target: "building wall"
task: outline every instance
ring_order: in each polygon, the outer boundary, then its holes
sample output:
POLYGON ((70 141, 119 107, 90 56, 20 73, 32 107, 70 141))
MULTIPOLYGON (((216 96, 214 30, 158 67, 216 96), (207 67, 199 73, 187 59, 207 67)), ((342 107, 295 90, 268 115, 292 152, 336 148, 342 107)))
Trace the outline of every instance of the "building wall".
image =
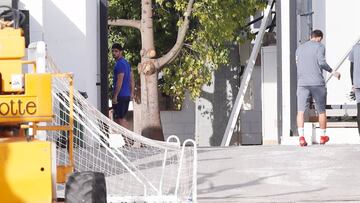
MULTIPOLYGON (((202 93, 200 97, 196 99, 195 106, 194 111, 195 109, 195 121, 196 125, 195 130, 195 139, 199 146, 211 146, 210 142, 213 135, 214 131, 212 123, 214 115, 213 114, 213 101, 214 87, 214 83, 212 82, 209 86, 205 85, 202 89, 202 93)), ((211 77, 214 78, 214 75, 211 77)))
POLYGON ((19 4, 19 8, 29 10, 30 14, 30 41, 44 41, 47 45, 48 54, 53 58, 56 64, 61 71, 74 73, 75 88, 81 91, 86 91, 89 97, 88 100, 95 106, 99 108, 99 88, 95 85, 98 81, 99 63, 98 44, 98 1, 76 0, 20 0, 19 4))
POLYGON ((195 130, 195 103, 190 99, 188 95, 187 95, 183 105, 180 111, 161 111, 161 121, 162 123, 164 136, 165 140, 171 135, 175 135, 179 137, 181 143, 187 139, 196 139, 194 138, 195 130))
MULTIPOLYGON (((195 107, 195 123, 196 121, 195 134, 196 140, 199 146, 219 146, 223 138, 234 103, 236 99, 240 83, 240 75, 242 70, 241 65, 245 64, 246 61, 251 50, 251 44, 247 43, 240 48, 235 45, 230 47, 230 57, 231 59, 229 64, 221 67, 216 71, 214 73, 211 85, 203 87, 203 91, 200 97, 196 100, 195 107)), ((254 67, 252 78, 249 84, 249 88, 244 99, 244 104, 239 117, 240 129, 237 125, 232 136, 231 144, 261 144, 261 73, 259 65, 254 67)))
MULTIPOLYGON (((326 46, 326 58, 330 66, 333 68, 337 65, 356 40, 360 38, 360 22, 359 24, 360 14, 359 10, 360 6, 360 1, 356 0, 339 1, 335 0, 313 0, 314 18, 314 28, 322 29, 324 32, 324 43, 326 46)), ((328 83, 328 96, 327 100, 328 104, 354 104, 354 102, 348 99, 348 95, 351 88, 351 84, 349 70, 349 63, 347 59, 339 70, 342 75, 342 77, 340 81, 333 79, 328 83)))
POLYGON ((278 82, 278 100, 279 128, 279 136, 284 140, 292 135, 293 133, 297 131, 296 122, 297 105, 296 96, 296 85, 297 87, 295 54, 297 43, 297 24, 296 1, 281 0, 276 2, 277 10, 277 32, 276 36, 277 44, 277 62, 278 76, 277 74, 278 82))
POLYGON ((261 101, 262 109, 261 113, 262 121, 262 136, 263 144, 280 144, 280 137, 278 133, 278 126, 279 114, 277 110, 278 106, 278 97, 274 95, 278 95, 278 90, 277 59, 277 51, 276 46, 265 46, 267 47, 262 47, 261 52, 262 65, 261 66, 261 101))
POLYGON ((261 66, 255 66, 253 70, 252 77, 249 84, 248 91, 250 98, 248 97, 251 102, 251 106, 246 109, 243 108, 240 113, 240 124, 241 122, 240 131, 240 136, 237 141, 233 139, 233 143, 236 143, 244 145, 257 145, 262 144, 262 109, 261 86, 261 66))
POLYGON ((0 5, 10 6, 10 8, 12 4, 12 0, 0 0, 0 5))
POLYGON ((212 81, 210 86, 204 86, 201 96, 196 101, 195 113, 196 117, 196 128, 195 132, 196 140, 200 146, 220 146, 233 105, 236 98, 239 86, 239 74, 241 69, 240 65, 239 52, 238 46, 232 46, 230 47, 231 60, 229 64, 221 67, 216 71, 214 73, 212 81))

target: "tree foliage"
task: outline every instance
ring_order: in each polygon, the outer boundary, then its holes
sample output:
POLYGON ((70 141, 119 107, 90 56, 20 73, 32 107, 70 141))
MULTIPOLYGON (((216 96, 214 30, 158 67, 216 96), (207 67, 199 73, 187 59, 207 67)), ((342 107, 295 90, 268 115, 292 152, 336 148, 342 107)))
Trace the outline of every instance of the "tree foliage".
MULTIPOLYGON (((264 8, 265 4, 264 0, 196 0, 193 6, 193 12, 191 16, 191 23, 184 44, 178 57, 170 64, 165 65, 160 73, 161 81, 159 85, 162 92, 173 97, 176 104, 180 107, 185 97, 185 92, 188 91, 193 99, 200 96, 202 85, 210 83, 213 71, 217 69, 221 64, 225 64, 229 61, 228 43, 240 43, 252 36, 246 26, 250 16, 264 8)), ((153 3, 153 10, 155 45, 157 56, 161 56, 169 51, 176 41, 178 27, 181 25, 183 13, 186 9, 188 0, 155 0, 153 3)), ((136 66, 140 61, 140 54, 141 45, 140 34, 138 30, 127 27, 115 27, 110 29, 109 34, 109 46, 115 42, 119 42, 124 45, 126 52, 125 56, 133 66, 133 70, 137 70, 136 66)), ((141 0, 109 0, 109 15, 110 19, 132 19, 139 20, 141 17, 141 0)), ((112 71, 113 63, 111 60, 109 66, 112 71)), ((112 75, 108 78, 112 80, 112 75)))

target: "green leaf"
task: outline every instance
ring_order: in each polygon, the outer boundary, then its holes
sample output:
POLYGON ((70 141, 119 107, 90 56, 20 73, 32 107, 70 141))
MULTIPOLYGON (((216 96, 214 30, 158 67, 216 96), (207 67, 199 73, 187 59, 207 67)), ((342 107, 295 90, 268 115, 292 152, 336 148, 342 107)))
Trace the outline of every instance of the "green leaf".
MULTIPOLYGON (((173 98, 177 108, 181 108, 181 105, 185 98, 185 92, 188 91, 193 99, 199 96, 203 85, 211 85, 212 73, 216 70, 223 64, 229 63, 229 44, 238 43, 242 43, 254 37, 246 27, 249 17, 265 7, 265 1, 261 0, 196 0, 193 6, 193 12, 190 19, 191 20, 184 44, 177 58, 171 64, 167 64, 162 68, 163 77, 159 83, 160 90, 173 98)), ((187 0, 155 0, 153 3, 153 23, 155 42, 155 46, 157 57, 161 57, 169 51, 176 42, 178 29, 183 22, 183 13, 185 12, 188 2, 187 0)), ((109 47, 116 42, 123 44, 126 52, 125 57, 129 60, 136 74, 137 66, 141 60, 139 53, 141 49, 141 36, 138 30, 131 28, 124 27, 122 28, 111 28, 109 31, 109 47)), ((115 19, 120 18, 141 20, 141 1, 137 0, 109 0, 109 19, 115 19)), ((109 52, 109 84, 112 85, 112 70, 114 62, 109 52)))

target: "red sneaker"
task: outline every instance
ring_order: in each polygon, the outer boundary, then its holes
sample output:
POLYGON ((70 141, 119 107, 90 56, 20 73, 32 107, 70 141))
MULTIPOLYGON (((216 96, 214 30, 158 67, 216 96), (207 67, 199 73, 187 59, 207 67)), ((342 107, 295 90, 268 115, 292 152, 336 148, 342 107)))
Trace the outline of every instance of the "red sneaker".
POLYGON ((305 136, 301 136, 299 139, 299 142, 301 147, 306 146, 307 146, 307 143, 304 137, 305 136))
POLYGON ((325 143, 329 141, 329 137, 327 136, 321 136, 320 139, 320 144, 324 145, 325 143))

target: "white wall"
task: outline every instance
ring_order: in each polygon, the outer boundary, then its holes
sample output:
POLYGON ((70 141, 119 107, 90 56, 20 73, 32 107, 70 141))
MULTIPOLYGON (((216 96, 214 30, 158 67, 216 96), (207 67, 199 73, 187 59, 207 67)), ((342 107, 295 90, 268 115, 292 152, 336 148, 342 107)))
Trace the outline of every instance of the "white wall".
POLYGON ((0 0, 0 5, 3 5, 10 6, 11 8, 12 2, 11 0, 0 0))
POLYGON ((90 102, 97 107, 100 107, 98 88, 96 85, 98 78, 99 63, 98 50, 99 45, 98 40, 98 1, 76 0, 20 0, 19 9, 28 9, 30 12, 30 42, 42 40, 47 44, 48 53, 54 60, 59 69, 64 72, 74 72, 75 88, 81 91, 86 91, 89 97, 90 102))
POLYGON ((278 111, 278 98, 274 95, 278 95, 278 89, 277 66, 277 60, 276 56, 277 52, 276 46, 267 46, 261 48, 261 58, 262 62, 261 69, 261 103, 262 131, 262 136, 263 144, 279 144, 278 125, 278 118, 279 120, 278 111))
POLYGON ((279 9, 281 12, 281 29, 278 29, 278 32, 281 32, 281 47, 279 51, 281 50, 281 64, 282 68, 281 77, 281 87, 280 87, 282 94, 282 105, 281 107, 282 111, 282 115, 280 115, 282 119, 282 130, 281 135, 284 137, 288 137, 291 129, 291 101, 290 97, 291 93, 291 82, 290 77, 291 73, 290 66, 291 68, 290 53, 290 1, 281 1, 281 8, 279 9))
MULTIPOLYGON (((334 68, 352 45, 356 39, 360 38, 360 25, 359 21, 360 17, 360 11, 359 13, 360 4, 360 0, 348 0, 344 1, 332 0, 313 0, 314 10, 314 29, 319 28, 323 30, 325 35, 325 39, 323 43, 326 45, 326 58, 330 66, 334 68)), ((351 89, 351 86, 349 70, 349 63, 347 59, 346 61, 339 70, 341 72, 342 76, 341 80, 332 79, 328 84, 328 104, 346 104, 352 103, 347 97, 347 95, 351 89)))

